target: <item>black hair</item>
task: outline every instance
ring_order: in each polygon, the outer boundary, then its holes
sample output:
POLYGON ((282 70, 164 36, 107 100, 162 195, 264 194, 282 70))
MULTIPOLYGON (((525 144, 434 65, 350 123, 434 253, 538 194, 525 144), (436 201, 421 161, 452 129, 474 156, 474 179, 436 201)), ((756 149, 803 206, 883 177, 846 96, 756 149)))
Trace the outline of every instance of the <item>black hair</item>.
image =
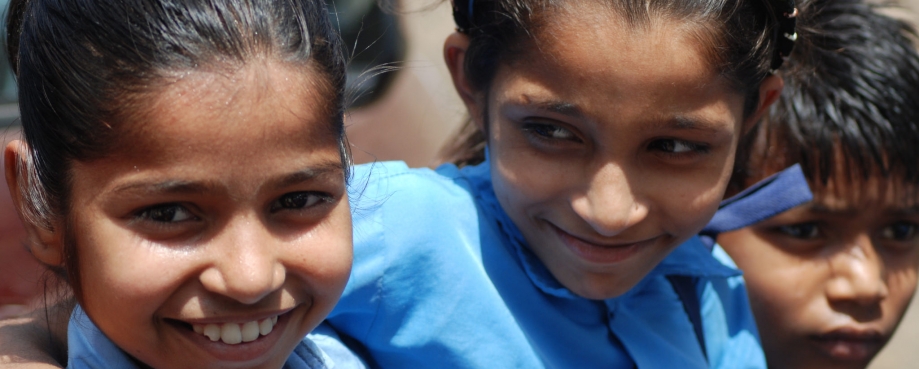
MULTIPOLYGON (((147 97, 163 88, 171 75, 178 73, 241 67, 251 60, 265 57, 299 67, 318 76, 316 85, 326 97, 329 126, 339 139, 344 170, 347 179, 349 166, 343 126, 345 65, 339 38, 330 23, 324 1, 316 0, 12 0, 8 14, 7 45, 10 64, 17 78, 22 125, 29 152, 20 171, 20 186, 24 200, 22 212, 26 221, 52 230, 54 219, 68 219, 69 170, 73 161, 91 160, 105 155, 118 144, 118 136, 130 123, 129 117, 144 106, 147 97)), ((66 280, 79 300, 81 292, 74 247, 64 240, 64 268, 51 268, 66 280)))
MULTIPOLYGON (((758 105, 760 83, 777 68, 793 47, 795 14, 793 2, 788 0, 605 0, 606 3, 633 26, 644 26, 654 17, 663 17, 696 25, 696 30, 711 63, 744 97, 744 116, 752 114, 758 105)), ((546 16, 569 4, 569 0, 453 0, 454 18, 459 30, 470 37, 470 44, 465 54, 464 71, 473 88, 484 92, 489 87, 499 66, 510 63, 515 55, 521 55, 514 48, 536 34, 546 16)), ((457 142, 449 144, 443 154, 446 159, 460 165, 475 164, 484 160, 485 134, 476 129, 471 122, 467 122, 460 134, 457 142)))
POLYGON ((799 38, 795 51, 783 70, 785 88, 778 101, 771 109, 756 135, 748 138, 746 144, 755 148, 748 157, 738 158, 730 189, 736 191, 789 165, 800 163, 810 184, 825 185, 831 178, 843 178, 848 181, 864 181, 877 174, 885 178, 893 176, 913 185, 919 182, 919 56, 914 46, 916 32, 909 24, 877 12, 881 5, 863 3, 859 0, 809 0, 800 5, 799 38))

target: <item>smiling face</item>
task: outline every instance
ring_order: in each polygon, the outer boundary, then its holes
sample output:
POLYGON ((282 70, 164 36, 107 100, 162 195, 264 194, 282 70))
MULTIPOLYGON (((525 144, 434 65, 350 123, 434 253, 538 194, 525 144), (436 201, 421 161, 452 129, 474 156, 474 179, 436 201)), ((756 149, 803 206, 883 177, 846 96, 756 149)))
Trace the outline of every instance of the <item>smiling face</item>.
POLYGON ((892 335, 915 292, 919 262, 919 204, 913 195, 917 189, 891 185, 891 181, 874 178, 864 187, 838 186, 849 179, 831 181, 829 186, 815 189, 815 200, 750 227, 720 235, 718 241, 743 271, 770 368, 865 368, 892 335))
POLYGON ((743 123, 743 97, 712 69, 695 41, 680 22, 652 20, 647 28, 629 26, 607 8, 588 2, 574 2, 537 32, 537 42, 507 65, 499 67, 484 104, 472 109, 487 112, 487 129, 494 188, 501 205, 521 231, 533 251, 563 285, 584 298, 603 299, 621 295, 635 285, 674 249, 702 228, 717 209, 727 183, 743 123))
POLYGON ((97 326, 124 351, 151 367, 182 368, 280 367, 298 342, 325 317, 338 300, 349 275, 351 260, 351 225, 341 158, 324 91, 310 67, 257 62, 230 73, 193 72, 166 87, 120 140, 126 144, 100 159, 73 163, 68 233, 77 253, 83 295, 80 303, 97 326))

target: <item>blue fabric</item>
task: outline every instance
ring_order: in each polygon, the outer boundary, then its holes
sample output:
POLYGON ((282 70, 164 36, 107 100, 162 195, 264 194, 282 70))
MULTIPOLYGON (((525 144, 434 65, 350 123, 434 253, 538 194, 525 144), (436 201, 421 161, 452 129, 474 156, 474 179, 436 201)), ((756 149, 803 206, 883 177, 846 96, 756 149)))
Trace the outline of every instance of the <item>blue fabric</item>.
POLYGON ((372 367, 393 368, 435 367, 440 368, 721 368, 765 368, 765 361, 738 271, 719 262, 697 237, 678 247, 632 290, 617 298, 601 301, 579 298, 559 283, 526 245, 521 234, 500 207, 493 192, 487 164, 460 169, 448 164, 435 170, 407 168, 403 163, 379 163, 356 167, 350 195, 354 217, 355 263, 343 298, 327 319, 345 339, 360 343, 369 355, 372 367), (677 294, 667 279, 670 274, 697 277, 708 364, 677 294))
POLYGON ((797 206, 811 201, 813 196, 799 163, 770 176, 738 194, 722 202, 718 210, 713 218, 701 233, 715 238, 716 234, 743 228, 767 219, 797 206))
MULTIPOLYGON (((80 369, 88 369, 113 368, 124 369, 139 368, 129 357, 112 342, 98 329, 78 305, 72 314, 68 327, 68 361, 67 368, 80 369)), ((331 328, 320 326, 311 334, 302 340, 285 363, 284 368, 291 369, 359 369, 365 367, 362 361, 341 344, 338 337, 331 328), (323 349, 328 349, 331 355, 327 354, 323 349), (313 343, 314 338, 320 345, 313 343)))

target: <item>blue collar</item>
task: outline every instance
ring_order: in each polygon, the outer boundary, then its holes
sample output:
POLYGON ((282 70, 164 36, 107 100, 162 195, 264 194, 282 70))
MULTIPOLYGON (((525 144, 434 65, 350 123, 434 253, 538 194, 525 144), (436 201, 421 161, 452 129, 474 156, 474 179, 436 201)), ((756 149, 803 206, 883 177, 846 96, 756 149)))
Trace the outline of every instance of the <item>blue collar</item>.
MULTIPOLYGON (((118 347, 101 332, 89 318, 78 304, 72 314, 68 326, 68 361, 67 368, 73 369, 104 368, 140 368, 131 360, 127 354, 118 347)), ((321 348, 317 346, 308 338, 304 338, 295 348, 285 363, 284 369, 334 369, 334 362, 321 348)), ((352 358, 353 354, 346 352, 341 356, 345 358, 352 358)))

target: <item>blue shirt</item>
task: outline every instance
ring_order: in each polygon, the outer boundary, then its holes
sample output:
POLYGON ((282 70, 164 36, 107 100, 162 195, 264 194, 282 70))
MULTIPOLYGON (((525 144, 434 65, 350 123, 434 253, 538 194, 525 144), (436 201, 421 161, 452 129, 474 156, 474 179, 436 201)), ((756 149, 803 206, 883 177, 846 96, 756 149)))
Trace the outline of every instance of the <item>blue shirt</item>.
MULTIPOLYGON (((127 355, 112 342, 98 329, 78 305, 72 314, 68 327, 68 359, 67 368, 78 369, 87 369, 112 368, 125 369, 140 368, 127 355)), ((345 348, 338 339, 337 335, 328 326, 321 326, 302 340, 287 359, 283 368, 290 369, 355 369, 364 368, 364 364, 350 351, 345 348)))
POLYGON ((350 195, 354 220, 355 264, 343 298, 327 319, 353 346, 366 351, 373 367, 395 368, 766 368, 765 362, 739 271, 716 260, 697 237, 678 247, 632 290, 617 298, 600 301, 578 297, 559 283, 526 245, 521 234, 501 208, 492 189, 488 163, 460 169, 448 164, 435 170, 407 168, 403 163, 375 163, 356 167, 350 195), (667 277, 673 276, 693 277, 700 307, 705 353, 683 304, 667 277))

